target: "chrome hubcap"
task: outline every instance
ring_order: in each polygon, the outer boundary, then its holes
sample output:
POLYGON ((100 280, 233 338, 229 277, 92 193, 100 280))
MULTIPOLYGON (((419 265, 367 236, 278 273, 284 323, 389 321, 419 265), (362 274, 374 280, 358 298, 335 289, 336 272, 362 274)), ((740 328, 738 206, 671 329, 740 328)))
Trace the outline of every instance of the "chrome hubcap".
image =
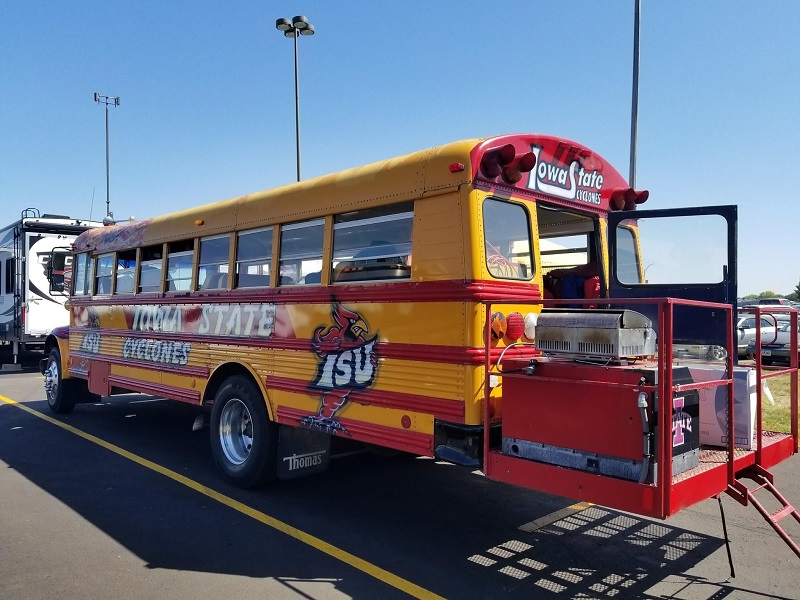
POLYGON ((251 415, 246 405, 240 399, 231 399, 223 409, 220 417, 219 432, 221 447, 227 460, 234 465, 240 465, 246 461, 252 449, 253 441, 253 425, 251 415))
POLYGON ((47 369, 44 374, 44 387, 50 402, 55 401, 58 391, 58 369, 55 361, 51 361, 47 369))

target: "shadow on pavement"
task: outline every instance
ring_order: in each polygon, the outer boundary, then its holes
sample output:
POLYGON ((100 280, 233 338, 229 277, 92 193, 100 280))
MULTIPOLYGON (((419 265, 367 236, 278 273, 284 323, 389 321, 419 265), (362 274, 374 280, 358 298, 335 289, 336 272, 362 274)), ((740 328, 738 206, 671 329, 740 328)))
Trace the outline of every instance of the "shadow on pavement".
MULTIPOLYGON (((198 409, 168 402, 136 404, 118 400, 100 405, 79 405, 74 412, 58 419, 161 465, 442 596, 454 598, 662 598, 666 592, 649 595, 665 584, 672 592, 683 586, 711 586, 709 598, 735 596, 736 586, 693 579, 686 573, 722 546, 722 540, 597 506, 580 509, 531 531, 520 530, 523 525, 565 509, 571 501, 489 481, 464 469, 426 459, 384 459, 363 451, 334 459, 328 471, 316 477, 284 482, 259 491, 238 490, 221 483, 213 468, 207 430, 190 431, 198 409)), ((406 597, 402 593, 346 566, 340 561, 189 488, 10 405, 0 404, 0 459, 145 561, 149 568, 233 574, 280 581, 292 589, 295 582, 330 580, 338 590, 353 597, 406 597)), ((25 405, 49 415, 45 401, 25 405)))

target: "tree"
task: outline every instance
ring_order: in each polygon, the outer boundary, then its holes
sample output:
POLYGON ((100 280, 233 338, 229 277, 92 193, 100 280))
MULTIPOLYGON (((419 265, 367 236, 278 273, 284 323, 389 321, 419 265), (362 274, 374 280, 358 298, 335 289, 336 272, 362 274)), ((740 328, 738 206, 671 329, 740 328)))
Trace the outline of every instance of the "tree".
POLYGON ((788 297, 788 299, 795 301, 800 301, 800 282, 798 282, 798 283, 794 290, 788 297))

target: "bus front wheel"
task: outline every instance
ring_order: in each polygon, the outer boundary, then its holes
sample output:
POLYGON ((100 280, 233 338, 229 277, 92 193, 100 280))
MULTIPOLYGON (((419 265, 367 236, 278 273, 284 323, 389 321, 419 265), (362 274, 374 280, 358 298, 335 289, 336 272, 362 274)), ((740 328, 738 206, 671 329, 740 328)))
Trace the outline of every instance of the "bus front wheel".
POLYGON ((44 385, 47 396, 48 406, 54 413, 63 414, 71 412, 75 405, 75 397, 70 384, 70 380, 64 380, 62 375, 60 351, 56 348, 54 348, 50 351, 47 368, 44 372, 44 385))
POLYGON ((278 434, 277 425, 269 419, 264 398, 256 386, 247 377, 233 376, 225 381, 215 396, 211 416, 211 441, 213 458, 224 478, 232 484, 242 488, 256 488, 275 479, 277 467, 277 446, 278 434))

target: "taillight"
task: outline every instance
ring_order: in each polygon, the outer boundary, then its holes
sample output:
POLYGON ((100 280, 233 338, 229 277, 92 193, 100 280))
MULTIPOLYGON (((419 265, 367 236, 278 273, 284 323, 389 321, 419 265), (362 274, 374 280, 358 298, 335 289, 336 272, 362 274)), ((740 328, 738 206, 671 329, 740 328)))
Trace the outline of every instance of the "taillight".
POLYGON ((506 337, 513 341, 517 341, 523 334, 525 330, 525 321, 522 315, 518 312, 511 312, 506 319, 506 337))
POLYGON ((633 210, 636 205, 644 203, 649 198, 649 191, 645 190, 641 191, 637 191, 630 188, 617 188, 612 191, 610 199, 610 206, 611 210, 633 210))
POLYGON ((507 330, 507 322, 505 316, 500 312, 493 312, 491 318, 491 328, 492 338, 496 340, 502 339, 505 335, 507 330))
POLYGON ((536 156, 531 152, 517 154, 514 144, 507 144, 499 148, 494 148, 485 152, 481 160, 480 169, 483 176, 489 179, 495 179, 500 176, 506 183, 515 184, 522 178, 522 173, 531 171, 536 163, 536 156))

